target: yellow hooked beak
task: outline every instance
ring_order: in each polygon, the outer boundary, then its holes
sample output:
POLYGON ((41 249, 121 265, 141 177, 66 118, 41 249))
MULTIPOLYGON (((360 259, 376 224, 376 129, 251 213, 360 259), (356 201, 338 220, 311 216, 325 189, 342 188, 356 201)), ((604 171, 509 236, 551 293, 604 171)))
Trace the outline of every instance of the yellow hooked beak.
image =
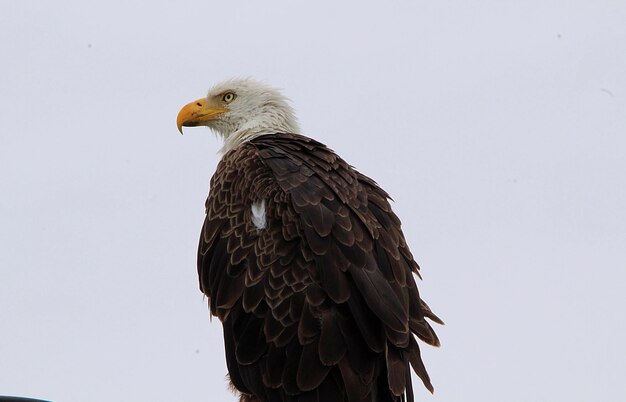
POLYGON ((182 134, 182 126, 191 127, 205 125, 209 122, 217 119, 222 114, 230 110, 219 106, 207 105, 207 99, 203 98, 186 104, 179 112, 177 118, 177 126, 180 133, 182 134))

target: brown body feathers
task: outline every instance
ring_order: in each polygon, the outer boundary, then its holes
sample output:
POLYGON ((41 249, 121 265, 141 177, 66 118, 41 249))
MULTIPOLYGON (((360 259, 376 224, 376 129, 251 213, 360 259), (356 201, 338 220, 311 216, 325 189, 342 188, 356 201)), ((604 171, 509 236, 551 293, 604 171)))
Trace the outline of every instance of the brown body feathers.
POLYGON ((441 323, 420 298, 414 276, 419 270, 404 239, 397 216, 392 212, 387 194, 372 180, 356 171, 327 147, 309 138, 293 134, 272 134, 259 136, 226 153, 217 168, 206 204, 207 215, 200 238, 198 261, 200 288, 209 297, 210 311, 223 322, 227 366, 232 385, 242 393, 242 401, 277 402, 305 401, 330 402, 372 402, 413 401, 410 365, 429 390, 433 388, 420 356, 419 346, 414 336, 431 345, 439 345, 437 337, 425 318, 441 323))

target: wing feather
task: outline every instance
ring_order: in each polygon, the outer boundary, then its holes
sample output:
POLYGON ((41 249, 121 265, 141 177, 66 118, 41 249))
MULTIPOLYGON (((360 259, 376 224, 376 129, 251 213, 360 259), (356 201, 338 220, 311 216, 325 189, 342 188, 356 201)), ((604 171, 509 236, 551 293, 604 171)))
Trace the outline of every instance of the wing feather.
POLYGON ((223 157, 212 180, 198 252, 199 287, 209 298, 211 312, 223 321, 227 364, 232 385, 245 394, 270 402, 321 401, 328 402, 401 401, 413 401, 409 363, 428 389, 433 390, 413 334, 429 344, 438 345, 439 341, 426 319, 443 323, 421 299, 412 273, 418 274, 419 268, 409 250, 400 227, 400 221, 390 208, 389 195, 371 179, 359 173, 324 145, 309 138, 293 134, 275 134, 258 137, 232 150, 223 157), (261 201, 265 203, 266 228, 260 229, 253 225, 251 207, 261 201))

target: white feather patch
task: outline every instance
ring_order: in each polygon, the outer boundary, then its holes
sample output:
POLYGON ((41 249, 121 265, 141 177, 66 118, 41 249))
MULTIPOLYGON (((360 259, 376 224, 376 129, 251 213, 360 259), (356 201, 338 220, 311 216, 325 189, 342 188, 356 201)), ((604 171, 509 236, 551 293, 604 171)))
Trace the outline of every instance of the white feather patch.
POLYGON ((252 222, 257 229, 261 230, 266 228, 266 213, 265 202, 266 201, 263 200, 254 202, 251 206, 252 216, 252 222))

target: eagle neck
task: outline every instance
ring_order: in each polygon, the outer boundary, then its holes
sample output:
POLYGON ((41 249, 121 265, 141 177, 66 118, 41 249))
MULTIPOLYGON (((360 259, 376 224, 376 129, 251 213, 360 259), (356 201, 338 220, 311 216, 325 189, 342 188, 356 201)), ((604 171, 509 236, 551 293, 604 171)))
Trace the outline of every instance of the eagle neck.
POLYGON ((223 146, 220 150, 221 155, 223 155, 230 151, 247 142, 253 139, 263 135, 273 134, 279 132, 284 132, 284 130, 260 129, 242 129, 238 130, 224 138, 224 142, 223 146))

